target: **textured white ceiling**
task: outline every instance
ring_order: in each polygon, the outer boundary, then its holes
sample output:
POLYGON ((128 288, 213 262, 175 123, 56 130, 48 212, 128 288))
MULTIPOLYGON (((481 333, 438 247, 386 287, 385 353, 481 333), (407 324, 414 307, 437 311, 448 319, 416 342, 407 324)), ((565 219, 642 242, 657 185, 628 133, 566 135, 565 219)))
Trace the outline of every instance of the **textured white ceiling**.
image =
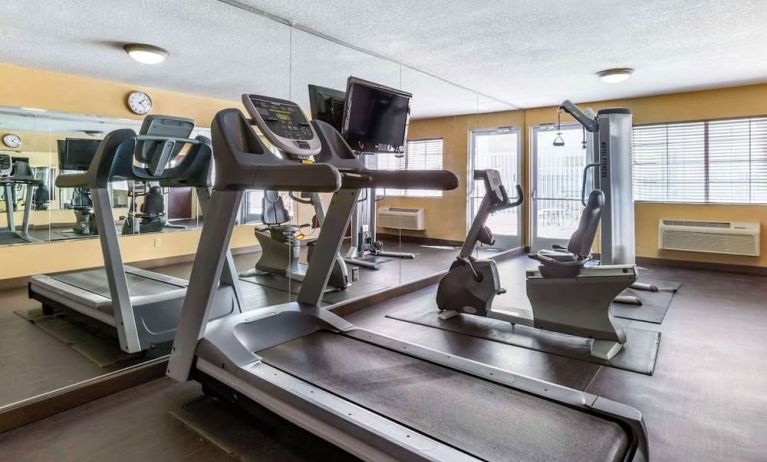
MULTIPOLYGON (((385 2, 365 0, 239 0, 243 3, 291 20, 301 25, 523 108, 557 103, 566 97, 577 101, 600 100, 767 81, 767 61, 762 50, 767 43, 767 9, 763 0, 640 0, 514 0, 489 2, 478 0, 389 0, 385 2), (619 85, 602 84, 593 74, 607 67, 636 67, 635 77, 619 85)), ((502 110, 507 106, 394 63, 294 30, 291 62, 291 28, 218 0, 4 0, 0 28, 0 62, 58 71, 235 100, 244 92, 257 92, 295 99, 306 106, 306 83, 342 88, 350 73, 414 92, 413 109, 415 117, 502 110), (147 42, 170 50, 170 59, 158 66, 142 66, 129 59, 118 46, 126 42, 147 42)))
POLYGON ((580 102, 717 87, 767 81, 767 27, 767 3, 763 0, 465 0, 390 0, 383 2, 352 0, 239 0, 244 3, 280 16, 360 47, 374 51, 522 107, 530 107, 559 103, 566 97, 580 102), (632 67, 637 70, 633 78, 619 85, 604 84, 594 76, 596 71, 613 67, 632 67))

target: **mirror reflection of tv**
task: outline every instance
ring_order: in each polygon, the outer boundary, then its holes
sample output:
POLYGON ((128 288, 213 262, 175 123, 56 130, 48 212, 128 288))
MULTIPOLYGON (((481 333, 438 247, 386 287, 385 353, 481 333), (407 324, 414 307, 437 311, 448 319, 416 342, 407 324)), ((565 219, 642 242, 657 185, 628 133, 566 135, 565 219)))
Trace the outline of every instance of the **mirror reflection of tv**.
POLYGON ((410 111, 409 104, 412 94, 354 77, 348 77, 343 123, 341 133, 353 149, 362 152, 402 152, 406 143, 407 129, 410 111))
POLYGON ((313 120, 321 120, 333 126, 339 133, 342 131, 344 107, 345 107, 345 92, 342 91, 310 84, 308 87, 309 94, 311 115, 313 120))
POLYGON ((58 140, 57 143, 59 162, 59 169, 64 170, 87 171, 100 143, 101 140, 68 138, 64 140, 58 140))

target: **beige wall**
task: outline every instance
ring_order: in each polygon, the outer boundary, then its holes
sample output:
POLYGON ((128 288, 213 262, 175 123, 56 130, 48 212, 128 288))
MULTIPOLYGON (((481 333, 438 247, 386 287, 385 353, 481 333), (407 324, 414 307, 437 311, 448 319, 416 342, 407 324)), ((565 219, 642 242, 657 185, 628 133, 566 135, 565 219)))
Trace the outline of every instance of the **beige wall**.
MULTIPOLYGON (((510 112, 416 120, 411 122, 408 132, 408 138, 413 140, 435 138, 443 138, 443 168, 455 173, 459 179, 459 186, 456 190, 444 192, 442 198, 389 198, 379 202, 378 207, 394 206, 425 209, 426 232, 403 231, 403 234, 455 241, 462 241, 466 233, 468 161, 469 132, 473 129, 503 127, 516 127, 524 129, 525 120, 523 111, 510 112)), ((391 232, 393 231, 379 228, 378 232, 391 232)))
MULTIPOLYGON (((524 150, 525 192, 529 196, 530 174, 530 135, 532 126, 556 122, 556 107, 546 107, 527 110, 446 118, 417 120, 411 121, 409 137, 413 139, 432 137, 444 137, 445 167, 459 175, 461 186, 459 190, 445 194, 444 202, 422 199, 397 200, 400 204, 426 208, 428 228, 424 235, 428 237, 462 241, 466 230, 466 177, 468 142, 468 130, 475 128, 495 128, 503 126, 523 126, 524 150)), ((631 108, 634 114, 634 124, 642 124, 767 115, 767 84, 591 103, 577 102, 595 109, 619 106, 631 108)), ((762 235, 762 257, 750 257, 658 250, 658 220, 662 218, 708 219, 761 222, 763 235, 767 224, 767 206, 684 205, 676 204, 638 203, 636 207, 636 239, 637 255, 643 257, 711 262, 756 266, 767 266, 766 236, 762 235)), ((522 211, 524 217, 529 216, 528 201, 522 211)), ((563 122, 571 120, 564 114, 563 122)), ((525 231, 529 236, 529 222, 525 231)))
MULTIPOLYGON (((21 244, 0 247, 0 261, 4 262, 0 267, 0 280, 45 273, 49 273, 103 266, 103 261, 99 238, 86 238, 74 240, 57 241, 49 243, 21 244)), ((125 263, 136 262, 195 254, 201 230, 193 230, 120 237, 119 242, 122 255, 125 263)), ((250 247, 256 244, 252 226, 239 226, 234 231, 231 243, 232 248, 250 247)))
MULTIPOLYGON (((226 107, 240 107, 240 103, 172 92, 145 87, 0 64, 0 105, 5 106, 34 108, 71 113, 134 119, 143 119, 129 112, 125 104, 125 98, 130 91, 139 90, 147 92, 153 99, 153 113, 174 115, 193 118, 200 127, 209 127, 216 112, 226 107)), ((22 277, 44 272, 62 271, 103 265, 98 239, 79 240, 49 243, 0 246, 0 279, 22 277)), ((192 254, 196 251, 199 231, 190 230, 170 233, 120 237, 120 243, 125 262, 133 262, 158 258, 168 258, 192 254)), ((250 225, 236 229, 232 241, 233 248, 257 245, 250 225)), ((32 148, 25 137, 24 151, 32 148)))

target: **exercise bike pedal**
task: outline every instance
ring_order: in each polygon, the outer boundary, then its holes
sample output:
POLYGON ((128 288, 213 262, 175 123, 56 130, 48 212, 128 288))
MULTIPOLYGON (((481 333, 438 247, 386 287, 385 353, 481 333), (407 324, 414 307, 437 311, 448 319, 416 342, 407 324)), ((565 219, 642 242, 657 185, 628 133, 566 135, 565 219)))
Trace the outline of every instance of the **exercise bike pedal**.
POLYGON ((460 314, 456 311, 452 310, 444 310, 446 311, 441 311, 438 316, 440 320, 448 320, 460 314))

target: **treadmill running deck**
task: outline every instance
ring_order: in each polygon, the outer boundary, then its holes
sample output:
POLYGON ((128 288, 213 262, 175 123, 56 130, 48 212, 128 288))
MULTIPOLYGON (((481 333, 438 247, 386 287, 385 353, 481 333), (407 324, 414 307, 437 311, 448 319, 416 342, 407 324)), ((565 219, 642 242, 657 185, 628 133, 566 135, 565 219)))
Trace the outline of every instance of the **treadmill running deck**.
MULTIPOLYGON (((49 276, 54 279, 63 282, 109 299, 111 298, 109 286, 104 268, 99 268, 85 271, 78 271, 49 276)), ((152 278, 143 276, 132 271, 130 267, 126 267, 126 277, 130 293, 132 297, 144 296, 149 296, 166 293, 172 290, 181 289, 185 289, 185 285, 178 285, 152 278)))
POLYGON ((484 460, 565 461, 583 460, 616 461, 623 460, 630 445, 629 437, 619 424, 506 387, 346 336, 322 331, 259 352, 265 363, 429 436, 484 460))

